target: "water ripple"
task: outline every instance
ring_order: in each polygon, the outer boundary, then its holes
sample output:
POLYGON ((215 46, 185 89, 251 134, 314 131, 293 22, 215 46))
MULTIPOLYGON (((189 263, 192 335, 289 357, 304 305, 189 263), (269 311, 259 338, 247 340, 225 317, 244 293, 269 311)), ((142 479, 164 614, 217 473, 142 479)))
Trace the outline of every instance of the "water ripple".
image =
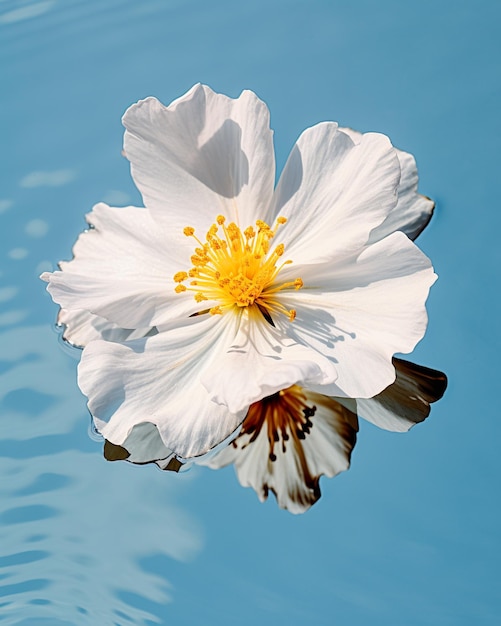
POLYGON ((0 542, 10 550, 0 557, 0 595, 3 599, 0 621, 14 625, 29 624, 147 624, 158 620, 158 614, 173 597, 168 572, 153 572, 142 566, 145 558, 154 554, 176 561, 190 560, 202 547, 201 531, 196 521, 175 502, 185 477, 167 475, 154 468, 107 463, 102 457, 101 445, 90 439, 87 433, 89 418, 85 410, 85 402, 75 384, 76 362, 61 349, 49 327, 34 326, 14 329, 0 335, 2 362, 0 377, 0 404, 2 408, 0 447, 0 498, 4 505, 0 517, 0 542))
POLYGON ((40 16, 48 11, 56 4, 56 0, 44 0, 29 5, 11 10, 0 15, 0 24, 9 24, 40 16))

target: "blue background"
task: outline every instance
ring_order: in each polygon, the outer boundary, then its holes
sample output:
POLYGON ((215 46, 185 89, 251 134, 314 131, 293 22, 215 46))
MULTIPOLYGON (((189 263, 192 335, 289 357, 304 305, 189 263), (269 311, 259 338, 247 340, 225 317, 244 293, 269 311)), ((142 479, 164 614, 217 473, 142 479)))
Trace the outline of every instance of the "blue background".
POLYGON ((0 1, 2 181, 0 193, 0 622, 16 625, 234 624, 464 626, 500 624, 499 410, 497 405, 499 334, 499 272, 500 2, 487 1, 254 0, 246 4, 221 0, 123 0, 11 1, 0 1), (278 509, 273 499, 262 506, 251 490, 240 488, 232 468, 216 472, 200 468, 179 476, 129 464, 105 462, 76 382, 77 356, 61 344, 53 327, 56 309, 36 276, 71 256, 71 246, 84 225, 83 216, 100 199, 113 204, 141 203, 121 152, 121 114, 132 102, 152 94, 167 104, 199 81, 233 97, 248 87, 270 106, 279 169, 300 132, 308 126, 329 119, 360 130, 386 132, 395 145, 417 155, 421 191, 438 201, 434 220, 417 242, 432 259, 440 278, 429 298, 430 329, 412 357, 416 362, 447 371, 450 382, 446 397, 433 408, 430 419, 407 434, 387 433, 363 422, 350 471, 333 480, 321 479, 323 497, 307 514, 297 517, 278 509))

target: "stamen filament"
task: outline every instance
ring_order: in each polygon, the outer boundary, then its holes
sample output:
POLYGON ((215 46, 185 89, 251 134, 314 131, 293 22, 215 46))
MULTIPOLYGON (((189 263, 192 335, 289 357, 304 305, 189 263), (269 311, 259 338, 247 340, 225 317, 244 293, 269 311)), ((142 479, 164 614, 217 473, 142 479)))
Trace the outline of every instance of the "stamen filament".
POLYGON ((286 315, 290 321, 294 320, 297 311, 286 309, 275 296, 283 290, 300 289, 303 285, 301 278, 280 284, 276 282, 277 275, 285 265, 290 264, 291 260, 278 263, 285 251, 285 245, 279 242, 270 254, 270 241, 276 234, 280 226, 286 223, 286 218, 279 216, 273 229, 261 219, 256 221, 257 231, 251 225, 242 231, 233 221, 226 225, 226 218, 222 215, 218 215, 206 234, 205 244, 195 234, 195 228, 188 226, 183 231, 187 237, 192 237, 197 244, 191 259, 193 266, 188 272, 177 272, 174 276, 174 280, 177 284, 175 292, 193 291, 196 302, 211 300, 220 303, 209 310, 210 314, 220 314, 235 307, 239 309, 256 305, 267 321, 273 322, 270 312, 286 315), (193 278, 187 287, 181 283, 189 278, 193 278))

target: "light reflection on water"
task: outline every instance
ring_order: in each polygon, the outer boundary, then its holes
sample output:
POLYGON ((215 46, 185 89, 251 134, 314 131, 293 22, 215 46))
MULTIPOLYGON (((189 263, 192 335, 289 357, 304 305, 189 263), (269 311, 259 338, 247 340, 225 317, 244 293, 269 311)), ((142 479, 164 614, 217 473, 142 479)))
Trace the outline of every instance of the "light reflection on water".
POLYGON ((0 462, 1 485, 0 542, 3 547, 0 559, 0 586, 1 618, 13 624, 24 624, 19 618, 47 618, 50 624, 82 624, 145 623, 155 617, 151 611, 140 607, 170 602, 170 585, 166 578, 150 572, 142 564, 145 558, 154 554, 182 561, 192 558, 202 546, 201 533, 195 520, 175 503, 177 484, 155 468, 136 468, 123 463, 111 464, 103 460, 100 446, 90 440, 84 430, 89 418, 81 411, 84 404, 75 384, 75 363, 61 349, 51 329, 45 325, 14 329, 0 335, 0 405, 1 409, 0 462))

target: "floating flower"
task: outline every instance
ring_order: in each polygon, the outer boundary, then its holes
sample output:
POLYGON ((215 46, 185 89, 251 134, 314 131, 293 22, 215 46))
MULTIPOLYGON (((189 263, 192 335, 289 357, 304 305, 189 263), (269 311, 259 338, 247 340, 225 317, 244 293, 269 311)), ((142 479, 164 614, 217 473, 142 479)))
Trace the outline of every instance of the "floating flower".
POLYGON ((296 385, 322 395, 356 398, 372 398, 395 380, 394 352, 409 353, 424 334, 427 321, 424 303, 435 277, 429 261, 399 228, 402 214, 415 217, 418 227, 431 213, 433 204, 416 193, 417 176, 385 136, 373 133, 358 136, 329 122, 305 130, 292 150, 276 189, 273 146, 267 107, 249 90, 233 100, 199 84, 168 107, 149 97, 126 111, 124 149, 146 208, 96 206, 87 218, 91 228, 78 237, 72 261, 60 264, 60 271, 42 275, 54 300, 62 307, 60 320, 68 325, 64 336, 74 344, 84 346, 78 380, 98 429, 112 446, 121 446, 140 424, 154 424, 164 447, 183 458, 204 454, 237 429, 254 403, 296 385))

